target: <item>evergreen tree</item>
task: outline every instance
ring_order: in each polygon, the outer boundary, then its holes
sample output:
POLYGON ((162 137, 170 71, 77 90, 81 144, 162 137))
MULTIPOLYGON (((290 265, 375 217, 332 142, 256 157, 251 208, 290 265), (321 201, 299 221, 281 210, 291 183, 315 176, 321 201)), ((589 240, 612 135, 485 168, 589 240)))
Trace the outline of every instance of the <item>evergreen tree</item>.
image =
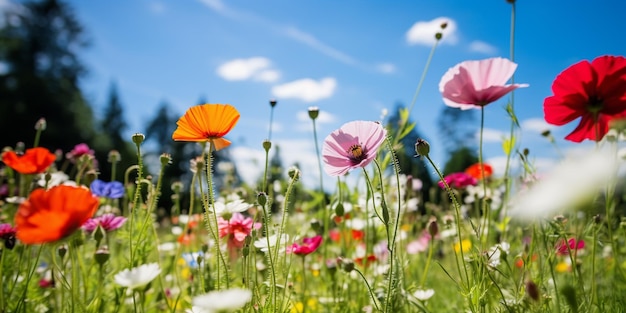
POLYGON ((79 51, 87 45, 83 35, 83 28, 68 5, 58 0, 46 0, 37 2, 26 2, 17 10, 5 12, 5 21, 12 21, 1 26, 0 31, 0 62, 6 64, 8 70, 0 75, 0 131, 3 135, 0 140, 0 146, 13 146, 19 141, 24 141, 28 146, 32 144, 35 132, 33 128, 38 118, 45 117, 48 126, 42 135, 41 145, 54 149, 58 148, 68 151, 75 145, 83 142, 91 145, 94 137, 93 117, 91 109, 79 88, 79 78, 87 72, 78 58, 79 51))
MULTIPOLYGON (((103 113, 103 117, 100 121, 100 131, 95 141, 94 148, 96 151, 96 155, 99 160, 106 160, 110 151, 115 150, 120 153, 121 159, 117 166, 117 170, 116 177, 111 179, 121 180, 121 175, 117 175, 124 171, 130 166, 137 163, 136 154, 134 146, 130 141, 125 139, 123 134, 128 126, 124 118, 124 109, 117 90, 116 84, 112 82, 109 92, 108 100, 103 113)), ((106 166, 100 165, 100 176, 104 179, 109 179, 111 172, 110 166, 106 166)))
POLYGON ((443 144, 448 157, 443 169, 444 174, 462 171, 470 165, 477 162, 475 133, 477 129, 474 125, 475 117, 475 110, 462 110, 445 105, 438 119, 438 123, 440 138, 443 144))

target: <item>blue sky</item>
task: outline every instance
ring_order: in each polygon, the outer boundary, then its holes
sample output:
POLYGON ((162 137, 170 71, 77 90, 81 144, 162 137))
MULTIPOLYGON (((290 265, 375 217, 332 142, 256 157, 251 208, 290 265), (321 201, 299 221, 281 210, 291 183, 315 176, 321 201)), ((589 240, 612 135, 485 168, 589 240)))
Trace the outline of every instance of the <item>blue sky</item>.
MULTIPOLYGON (((442 164, 446 158, 438 144, 436 121, 444 105, 438 90, 439 80, 447 69, 462 61, 500 56, 509 57, 511 5, 504 1, 444 0, 440 1, 280 0, 251 1, 235 0, 178 0, 94 1, 70 0, 93 45, 81 56, 91 72, 83 82, 84 90, 98 112, 106 101, 111 80, 115 80, 131 126, 128 133, 144 132, 146 121, 153 117, 160 103, 167 100, 180 115, 202 97, 212 103, 231 103, 241 112, 241 120, 227 137, 234 142, 230 149, 244 178, 252 179, 260 175, 257 164, 263 161, 261 142, 268 137, 269 99, 277 98, 272 141, 279 146, 286 167, 297 160, 302 166, 305 184, 317 181, 317 169, 311 122, 306 112, 309 106, 318 106, 322 113, 317 123, 320 145, 326 135, 346 122, 359 119, 379 120, 383 109, 392 110, 397 102, 410 103, 432 45, 431 39, 440 18, 450 21, 443 40, 437 49, 423 87, 411 116, 433 148, 433 157, 442 164), (413 28, 413 37, 406 36, 413 28)), ((573 63, 606 54, 626 55, 626 45, 620 36, 626 5, 620 1, 559 1, 523 0, 516 5, 516 39, 515 62, 519 64, 514 81, 530 84, 515 93, 516 112, 523 125, 520 147, 529 147, 538 165, 549 166, 556 156, 553 148, 538 133, 547 127, 543 121, 543 99, 551 94, 551 84, 557 74, 573 63)), ((497 167, 502 163, 501 137, 511 125, 504 109, 506 98, 486 107, 485 154, 497 167)), ((580 147, 561 140, 575 125, 551 129, 563 150, 580 147)))

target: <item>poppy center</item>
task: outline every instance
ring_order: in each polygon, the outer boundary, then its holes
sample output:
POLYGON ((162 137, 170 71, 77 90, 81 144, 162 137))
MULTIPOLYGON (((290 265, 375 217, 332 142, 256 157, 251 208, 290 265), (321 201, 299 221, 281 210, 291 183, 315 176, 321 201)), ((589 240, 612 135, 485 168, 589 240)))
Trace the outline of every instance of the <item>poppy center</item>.
POLYGON ((600 98, 594 95, 589 97, 588 102, 587 108, 589 112, 596 114, 600 112, 602 110, 603 106, 603 100, 600 98))
POLYGON ((347 152, 351 158, 358 161, 363 161, 361 160, 365 159, 365 154, 361 145, 355 144, 350 147, 347 152))

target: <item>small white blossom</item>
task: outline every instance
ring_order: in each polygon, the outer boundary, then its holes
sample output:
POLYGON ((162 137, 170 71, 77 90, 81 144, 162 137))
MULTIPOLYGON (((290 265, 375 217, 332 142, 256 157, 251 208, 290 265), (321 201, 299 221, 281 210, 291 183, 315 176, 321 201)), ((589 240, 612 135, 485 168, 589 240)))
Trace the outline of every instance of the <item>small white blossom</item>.
POLYGON ((220 313, 233 312, 244 307, 252 298, 252 294, 249 290, 237 288, 227 290, 210 292, 206 294, 197 296, 192 299, 192 309, 186 312, 199 313, 220 313))
POLYGON ((417 289, 413 294, 413 296, 419 300, 424 301, 425 301, 431 298, 435 293, 436 292, 432 289, 417 289))
POLYGON ((139 287, 145 286, 157 277, 161 273, 161 269, 157 263, 149 263, 130 269, 126 269, 120 272, 114 276, 114 280, 118 285, 132 289, 139 287))

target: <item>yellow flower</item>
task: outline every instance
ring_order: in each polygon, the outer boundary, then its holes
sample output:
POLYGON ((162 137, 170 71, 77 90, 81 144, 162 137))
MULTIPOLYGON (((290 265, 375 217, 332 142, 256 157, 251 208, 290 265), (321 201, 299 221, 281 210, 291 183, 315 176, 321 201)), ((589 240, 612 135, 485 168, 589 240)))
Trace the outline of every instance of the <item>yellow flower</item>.
MULTIPOLYGON (((296 302, 291 309, 290 313, 300 313, 304 311, 304 304, 301 302, 296 302)), ((315 311, 317 308, 317 301, 315 298, 311 298, 307 300, 307 311, 315 311)))
POLYGON ((556 271, 561 273, 565 272, 569 272, 571 269, 571 267, 569 263, 564 261, 560 261, 555 267, 556 271))
POLYGON ((468 239, 463 239, 460 243, 458 242, 454 244, 454 251, 458 253, 459 252, 461 251, 461 246, 464 253, 469 252, 472 246, 472 244, 470 240, 468 239))

